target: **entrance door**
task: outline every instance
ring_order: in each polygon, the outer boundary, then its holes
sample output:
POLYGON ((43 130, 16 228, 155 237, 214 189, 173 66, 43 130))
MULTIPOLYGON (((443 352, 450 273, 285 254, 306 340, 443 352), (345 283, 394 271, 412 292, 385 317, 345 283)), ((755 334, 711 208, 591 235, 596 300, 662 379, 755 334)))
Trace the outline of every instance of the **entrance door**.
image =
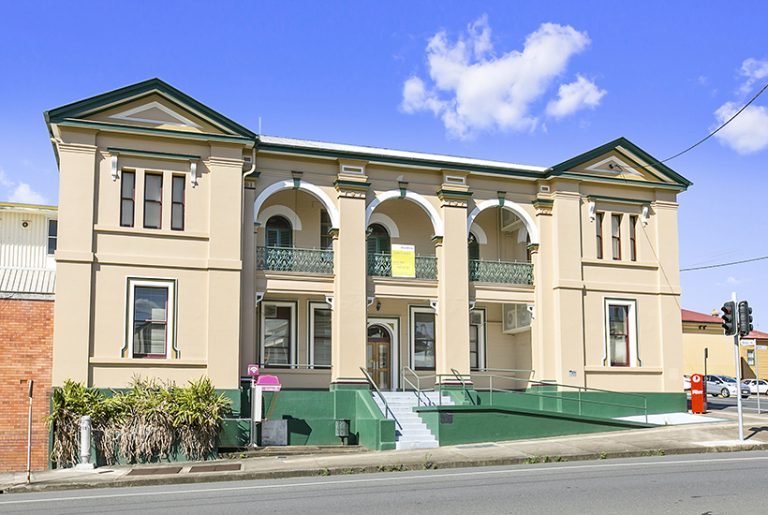
POLYGON ((368 372, 381 390, 391 390, 391 339, 388 331, 382 325, 373 325, 368 328, 367 353, 367 364, 368 372))

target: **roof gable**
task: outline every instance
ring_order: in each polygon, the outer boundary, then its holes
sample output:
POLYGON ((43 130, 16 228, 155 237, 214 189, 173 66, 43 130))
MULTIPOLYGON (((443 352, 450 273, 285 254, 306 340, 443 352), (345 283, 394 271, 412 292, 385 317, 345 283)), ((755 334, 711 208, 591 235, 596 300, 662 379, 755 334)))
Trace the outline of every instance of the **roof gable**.
POLYGON ((660 185, 670 185, 685 189, 690 186, 691 182, 628 140, 622 137, 551 167, 549 175, 580 175, 622 180, 623 182, 632 181, 639 183, 654 183, 660 185))
POLYGON ((215 134, 253 139, 256 135, 251 131, 201 103, 161 80, 154 78, 47 111, 44 116, 49 124, 61 123, 70 120, 86 121, 154 129, 215 134))

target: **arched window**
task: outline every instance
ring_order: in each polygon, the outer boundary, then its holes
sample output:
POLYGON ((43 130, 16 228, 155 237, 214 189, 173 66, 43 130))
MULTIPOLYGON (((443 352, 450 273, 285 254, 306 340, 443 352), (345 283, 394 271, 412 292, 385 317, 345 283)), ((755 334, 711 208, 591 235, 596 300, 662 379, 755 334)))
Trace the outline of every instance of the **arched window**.
POLYGON ((270 217, 266 224, 265 246, 270 247, 274 247, 289 248, 293 246, 292 235, 292 227, 290 223, 284 216, 276 216, 270 217))
POLYGON ((369 254, 390 254, 390 237, 385 227, 379 224, 371 224, 368 229, 367 246, 367 250, 369 254))

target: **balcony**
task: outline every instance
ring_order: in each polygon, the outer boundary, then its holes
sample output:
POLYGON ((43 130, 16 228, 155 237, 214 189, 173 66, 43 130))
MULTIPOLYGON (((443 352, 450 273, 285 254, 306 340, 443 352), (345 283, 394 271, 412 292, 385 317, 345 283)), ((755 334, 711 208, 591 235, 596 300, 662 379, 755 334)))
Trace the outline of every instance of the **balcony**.
POLYGON ((333 250, 306 249, 277 247, 256 247, 256 269, 261 270, 288 272, 302 272, 318 274, 333 274, 333 250))
POLYGON ((515 262, 497 261, 475 260, 473 259, 469 261, 469 280, 475 282, 497 283, 506 284, 529 285, 533 285, 533 264, 528 262, 515 262))
MULTIPOLYGON (((368 253, 368 275, 376 277, 392 277, 392 271, 391 254, 368 253)), ((437 260, 436 256, 415 256, 415 278, 420 279, 431 279, 433 280, 437 278, 437 260)))

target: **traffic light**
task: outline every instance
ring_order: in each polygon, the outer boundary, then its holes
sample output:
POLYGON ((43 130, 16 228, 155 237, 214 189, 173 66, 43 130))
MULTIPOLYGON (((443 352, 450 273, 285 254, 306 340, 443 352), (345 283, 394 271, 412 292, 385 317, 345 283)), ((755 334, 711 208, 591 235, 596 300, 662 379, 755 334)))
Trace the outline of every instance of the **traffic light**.
POLYGON ((736 305, 734 301, 726 301, 720 310, 724 313, 720 316, 723 321, 722 326, 726 336, 734 336, 737 332, 736 305))
POLYGON ((747 301, 740 301, 738 305, 738 324, 739 332, 740 336, 744 337, 748 335, 753 329, 752 320, 753 322, 752 312, 752 308, 749 306, 747 301))

